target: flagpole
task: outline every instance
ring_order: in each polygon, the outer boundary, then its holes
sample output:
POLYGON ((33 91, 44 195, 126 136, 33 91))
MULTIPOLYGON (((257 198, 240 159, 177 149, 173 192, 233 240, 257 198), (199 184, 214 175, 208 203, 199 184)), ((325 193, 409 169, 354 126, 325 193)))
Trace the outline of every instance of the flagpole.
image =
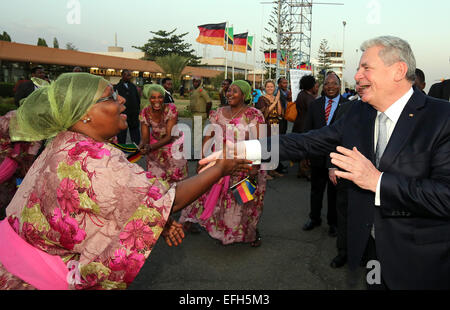
POLYGON ((228 67, 227 69, 228 63, 227 59, 228 45, 228 22, 226 22, 225 35, 226 44, 225 55, 225 78, 223 79, 227 79, 228 77, 228 67))
POLYGON ((271 46, 269 46, 269 80, 273 79, 272 78, 271 75, 272 57, 272 53, 271 46))
MULTIPOLYGON (((232 54, 232 80, 234 83, 235 77, 235 72, 234 55, 234 45, 235 47, 234 40, 234 35, 233 33, 233 37, 232 54)), ((233 30, 234 33, 234 27, 232 24, 233 30)))
POLYGON ((247 37, 245 49, 245 56, 246 54, 245 61, 245 80, 247 80, 248 74, 247 66, 248 62, 248 55, 247 51, 248 39, 248 29, 247 32, 247 37))
POLYGON ((253 39, 252 45, 253 51, 253 73, 253 87, 255 90, 256 86, 256 82, 255 78, 256 74, 256 55, 255 51, 256 47, 256 37, 254 34, 253 39))

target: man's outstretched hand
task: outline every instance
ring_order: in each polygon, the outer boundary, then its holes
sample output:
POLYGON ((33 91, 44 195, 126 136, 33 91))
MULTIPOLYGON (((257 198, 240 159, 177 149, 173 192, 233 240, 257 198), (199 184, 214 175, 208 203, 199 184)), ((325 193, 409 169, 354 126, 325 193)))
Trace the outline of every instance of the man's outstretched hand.
POLYGON ((356 147, 350 150, 340 146, 336 148, 338 153, 331 153, 330 155, 332 163, 345 171, 335 171, 335 176, 346 179, 351 181, 361 188, 375 192, 377 187, 381 172, 377 170, 370 160, 360 153, 356 147))

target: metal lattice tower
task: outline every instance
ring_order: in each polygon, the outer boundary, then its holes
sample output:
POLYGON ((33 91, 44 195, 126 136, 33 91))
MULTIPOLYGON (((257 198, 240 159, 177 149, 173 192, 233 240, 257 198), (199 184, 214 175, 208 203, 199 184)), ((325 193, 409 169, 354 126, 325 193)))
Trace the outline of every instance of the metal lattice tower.
POLYGON ((288 17, 292 26, 293 31, 289 34, 293 34, 292 41, 292 46, 295 52, 297 59, 293 62, 304 63, 310 63, 311 55, 311 44, 312 22, 312 14, 313 0, 286 0, 289 7, 289 15, 288 17))

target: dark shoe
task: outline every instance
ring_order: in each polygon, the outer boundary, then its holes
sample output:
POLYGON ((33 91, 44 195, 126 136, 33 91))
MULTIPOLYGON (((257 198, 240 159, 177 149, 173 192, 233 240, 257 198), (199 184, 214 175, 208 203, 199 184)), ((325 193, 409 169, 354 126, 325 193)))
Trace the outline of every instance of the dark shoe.
POLYGON ((304 232, 305 231, 309 231, 321 225, 321 222, 314 221, 310 219, 309 219, 303 227, 304 232))
POLYGON ((258 230, 256 230, 256 236, 255 241, 254 241, 250 244, 252 248, 253 247, 260 247, 262 243, 261 237, 258 230))
POLYGON ((333 225, 330 225, 328 233, 330 237, 337 237, 337 227, 333 225))
POLYGON ((199 234, 201 231, 198 224, 196 223, 187 222, 183 224, 183 229, 186 233, 187 232, 194 234, 199 234))
POLYGON ((347 257, 345 255, 339 254, 331 261, 330 266, 333 268, 339 268, 345 265, 347 261, 347 257))

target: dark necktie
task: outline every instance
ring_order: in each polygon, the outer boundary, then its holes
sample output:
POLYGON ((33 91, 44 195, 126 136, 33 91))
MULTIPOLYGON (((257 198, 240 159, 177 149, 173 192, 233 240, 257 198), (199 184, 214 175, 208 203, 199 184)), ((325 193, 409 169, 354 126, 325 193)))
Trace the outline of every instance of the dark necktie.
POLYGON ((330 114, 331 110, 333 101, 332 99, 329 99, 328 103, 325 110, 325 116, 326 122, 328 125, 328 121, 330 114))

